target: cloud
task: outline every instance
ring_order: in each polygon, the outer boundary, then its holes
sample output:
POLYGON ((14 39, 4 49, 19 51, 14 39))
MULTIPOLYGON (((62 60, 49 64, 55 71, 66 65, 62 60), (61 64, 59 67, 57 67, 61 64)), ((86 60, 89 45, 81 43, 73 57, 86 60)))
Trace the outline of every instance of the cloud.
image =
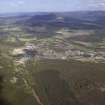
POLYGON ((16 7, 24 4, 25 2, 21 0, 19 1, 14 0, 10 2, 9 1, 10 6, 16 7))
POLYGON ((83 0, 80 1, 83 3, 84 8, 88 9, 89 10, 105 10, 105 0, 89 0, 82 2, 83 0))
POLYGON ((21 5, 25 3, 24 1, 17 1, 17 4, 21 5))

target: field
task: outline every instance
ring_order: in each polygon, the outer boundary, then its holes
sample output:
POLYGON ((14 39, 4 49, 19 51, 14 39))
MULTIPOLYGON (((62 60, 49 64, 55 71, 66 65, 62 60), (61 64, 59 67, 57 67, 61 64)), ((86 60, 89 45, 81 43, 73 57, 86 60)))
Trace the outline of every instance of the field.
MULTIPOLYGON (((105 66, 104 64, 86 63, 84 63, 76 61, 71 61, 51 60, 42 60, 37 63, 36 68, 32 68, 32 64, 30 68, 30 65, 27 66, 27 67, 29 74, 32 74, 33 81, 33 88, 37 91, 38 95, 43 103, 45 105, 52 105, 50 104, 57 105, 64 105, 66 104, 71 105, 69 104, 75 105, 79 104, 82 105, 99 104, 97 105, 104 104, 105 104, 104 97, 105 87, 104 83, 105 77, 104 78, 105 73, 105 69, 104 71, 105 66)), ((3 84, 3 97, 9 101, 10 103, 10 105, 18 105, 20 104, 25 105, 29 105, 29 104, 31 101, 31 105, 37 104, 29 88, 26 88, 22 79, 22 77, 18 77, 23 75, 21 74, 15 74, 11 71, 8 72, 4 73, 4 80, 5 80, 3 84), (18 78, 16 84, 15 82, 11 82, 12 77, 18 78), (10 79, 10 81, 7 80, 10 79)))

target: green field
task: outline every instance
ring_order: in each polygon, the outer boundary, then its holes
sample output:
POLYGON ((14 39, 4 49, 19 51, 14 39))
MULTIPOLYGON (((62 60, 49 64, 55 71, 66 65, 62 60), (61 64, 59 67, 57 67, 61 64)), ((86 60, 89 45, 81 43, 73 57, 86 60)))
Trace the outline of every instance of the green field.
POLYGON ((16 69, 14 65, 12 65, 12 59, 5 57, 5 60, 2 56, 1 58, 0 67, 0 72, 2 79, 3 77, 2 90, 2 96, 6 103, 6 101, 10 104, 5 104, 8 105, 29 105, 31 102, 31 105, 39 105, 36 100, 33 96, 31 91, 30 88, 26 87, 22 79, 23 77, 28 78, 34 89, 40 98, 41 102, 45 105, 71 105, 69 104, 76 105, 88 105, 97 103, 97 105, 104 105, 105 103, 103 96, 104 96, 104 91, 105 87, 104 83, 105 77, 105 64, 89 63, 84 63, 76 61, 72 61, 52 60, 45 60, 37 61, 37 65, 36 62, 34 65, 34 61, 30 61, 31 63, 28 62, 26 66, 26 71, 28 71, 28 76, 24 71, 24 75, 22 74, 16 73, 15 70, 16 69), (11 80, 14 76, 18 79, 16 83, 11 83, 11 80))

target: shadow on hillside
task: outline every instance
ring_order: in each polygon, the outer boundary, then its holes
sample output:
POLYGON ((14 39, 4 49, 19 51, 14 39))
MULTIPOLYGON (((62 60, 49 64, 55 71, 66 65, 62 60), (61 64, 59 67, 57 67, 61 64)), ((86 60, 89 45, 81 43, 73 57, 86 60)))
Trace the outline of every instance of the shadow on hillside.
POLYGON ((4 77, 0 76, 0 105, 10 105, 7 100, 6 101, 2 95, 2 93, 3 85, 2 87, 3 82, 3 78, 4 77))
POLYGON ((46 71, 42 71, 38 73, 36 73, 35 78, 41 82, 39 82, 41 89, 40 87, 40 91, 42 91, 41 88, 43 88, 45 93, 46 99, 47 97, 48 105, 80 105, 80 104, 75 97, 75 96, 72 91, 71 91, 67 82, 60 77, 60 73, 57 71, 52 70, 48 70, 46 71))

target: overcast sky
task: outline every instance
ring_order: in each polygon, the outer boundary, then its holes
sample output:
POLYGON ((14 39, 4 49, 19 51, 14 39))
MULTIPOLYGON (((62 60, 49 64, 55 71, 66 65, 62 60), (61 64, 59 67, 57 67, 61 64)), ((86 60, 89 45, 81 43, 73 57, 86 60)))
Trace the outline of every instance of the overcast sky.
POLYGON ((70 11, 85 10, 105 10, 105 0, 0 0, 0 13, 9 12, 23 12, 36 11, 34 12, 41 11, 39 12, 43 11, 41 12, 46 11, 70 11))

